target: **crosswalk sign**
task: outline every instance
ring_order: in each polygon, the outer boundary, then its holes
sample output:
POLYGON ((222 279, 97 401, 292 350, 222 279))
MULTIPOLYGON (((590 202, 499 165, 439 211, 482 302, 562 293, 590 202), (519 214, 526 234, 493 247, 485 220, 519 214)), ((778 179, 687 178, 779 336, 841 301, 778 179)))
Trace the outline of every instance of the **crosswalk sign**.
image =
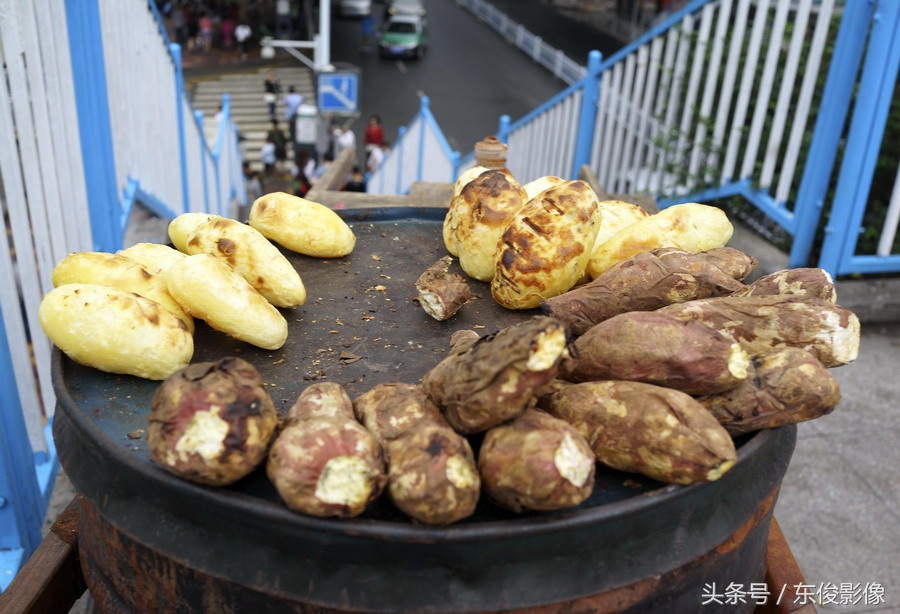
POLYGON ((317 105, 320 113, 325 114, 353 115, 358 112, 359 81, 357 72, 323 72, 317 74, 317 105))

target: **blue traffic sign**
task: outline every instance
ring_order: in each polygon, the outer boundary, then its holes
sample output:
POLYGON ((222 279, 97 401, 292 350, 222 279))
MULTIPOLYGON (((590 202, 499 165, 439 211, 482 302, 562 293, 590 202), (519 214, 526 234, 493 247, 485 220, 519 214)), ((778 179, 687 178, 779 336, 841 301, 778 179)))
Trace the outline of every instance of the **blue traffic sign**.
POLYGON ((358 96, 359 92, 358 81, 358 74, 351 72, 329 72, 318 74, 317 84, 318 112, 325 114, 355 114, 358 109, 358 96))

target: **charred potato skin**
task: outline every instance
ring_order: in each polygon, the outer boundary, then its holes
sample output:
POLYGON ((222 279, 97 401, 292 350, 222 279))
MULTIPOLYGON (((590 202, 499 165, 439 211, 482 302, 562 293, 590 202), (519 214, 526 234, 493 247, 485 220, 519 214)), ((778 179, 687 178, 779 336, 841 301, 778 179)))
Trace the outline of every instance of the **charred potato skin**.
POLYGON ((682 320, 658 311, 638 312, 625 313, 606 320, 589 329, 572 343, 569 354, 559 367, 559 378, 576 382, 603 380, 607 379, 637 381, 665 386, 693 394, 717 393, 734 388, 748 376, 749 356, 730 335, 695 321, 682 320))
POLYGON ((478 462, 484 491, 497 505, 518 513, 528 510, 545 511, 575 507, 592 495, 595 481, 595 456, 586 440, 573 426, 542 411, 529 409, 522 415, 487 432, 480 448, 478 462))
POLYGON ((163 380, 189 363, 194 351, 193 336, 185 323, 158 303, 134 293, 98 284, 70 283, 56 288, 43 296, 38 312, 39 322, 46 335, 63 353, 76 362, 111 373, 127 374, 151 380, 163 380))
POLYGON ((232 484, 249 474, 264 461, 278 422, 278 415, 257 370, 241 358, 229 357, 215 362, 196 363, 179 370, 161 383, 154 394, 148 419, 147 440, 152 460, 173 474, 196 483, 218 486, 232 484))
POLYGON ((601 221, 596 194, 585 181, 574 180, 547 189, 517 212, 502 234, 494 261, 494 272, 491 282, 491 293, 496 302, 509 309, 527 309, 539 306, 541 300, 562 294, 570 289, 583 277, 601 221))
POLYGON ((429 398, 421 384, 397 383, 381 383, 355 398, 352 403, 353 412, 357 420, 362 423, 383 447, 392 441, 417 428, 428 425, 451 428, 435 403, 429 398))
POLYGON ((619 471, 640 473, 658 481, 683 485, 716 480, 736 463, 736 450, 731 437, 713 416, 693 397, 677 390, 643 383, 611 380, 557 386, 540 398, 538 406, 552 415, 573 425, 588 441, 600 462, 619 471))
POLYGON ((841 397, 840 386, 833 376, 811 353, 798 348, 787 347, 770 349, 751 356, 751 368, 747 379, 734 389, 717 395, 698 396, 698 401, 706 407, 733 437, 759 430, 807 421, 829 414, 837 407, 841 397))

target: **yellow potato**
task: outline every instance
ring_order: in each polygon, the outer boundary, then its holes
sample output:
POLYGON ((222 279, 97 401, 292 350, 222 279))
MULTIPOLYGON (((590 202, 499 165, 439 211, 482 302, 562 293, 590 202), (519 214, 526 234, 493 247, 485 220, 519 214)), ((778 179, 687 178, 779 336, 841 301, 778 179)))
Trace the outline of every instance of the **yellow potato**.
POLYGON ((257 230, 248 225, 229 218, 217 217, 201 224, 190 234, 185 247, 188 254, 209 254, 223 261, 230 266, 275 307, 289 308, 304 304, 306 297, 306 290, 298 273, 281 251, 257 230))
POLYGON ((468 183, 452 202, 444 222, 445 234, 453 249, 448 246, 448 252, 458 252, 459 265, 468 276, 481 281, 490 281, 494 275, 494 257, 501 236, 516 212, 526 204, 526 192, 508 172, 493 169, 484 172, 468 183))
POLYGON ((288 332, 288 325, 281 313, 225 262, 209 254, 195 254, 174 263, 163 273, 169 291, 190 313, 208 323, 211 327, 232 337, 265 349, 273 350, 284 346, 288 332))
POLYGON ((152 380, 163 380, 189 363, 194 352, 193 337, 181 320, 157 303, 134 293, 102 285, 71 283, 56 288, 44 296, 38 311, 39 321, 45 333, 60 350, 76 362, 111 373, 128 374, 152 380))
POLYGON ((594 250, 624 228, 647 218, 651 215, 644 209, 638 205, 621 201, 607 200, 598 202, 602 217, 600 227, 594 245, 594 250))
POLYGON ((170 223, 168 227, 168 234, 171 241, 177 250, 187 254, 186 246, 189 237, 196 228, 207 221, 220 217, 212 214, 193 212, 189 212, 176 216, 170 223))
POLYGON ((588 274, 594 279, 612 265, 640 253, 663 247, 672 247, 695 253, 725 246, 733 235, 733 227, 724 212, 716 207, 695 203, 686 203, 668 207, 659 212, 624 228, 603 243, 595 246, 587 268, 588 274))
POLYGON ((117 254, 125 256, 143 265, 153 272, 159 274, 173 262, 186 256, 186 254, 174 248, 167 245, 156 243, 142 242, 118 251, 117 254))
POLYGON ((143 265, 123 255, 103 252, 77 252, 69 255, 57 264, 52 273, 52 284, 56 287, 72 283, 86 283, 103 285, 135 293, 157 302, 184 322, 190 332, 194 331, 194 320, 169 293, 165 283, 159 275, 152 272, 143 265))
POLYGON ((561 177, 550 175, 540 177, 525 184, 523 186, 527 196, 527 200, 530 201, 546 189, 559 185, 567 181, 561 177))
POLYGON ((545 190, 517 213, 502 236, 495 260, 496 274, 491 283, 491 294, 499 304, 510 309, 527 309, 539 306, 541 299, 554 297, 569 290, 583 277, 601 220, 597 196, 585 181, 573 180, 545 190))
MULTIPOLYGON (((454 201, 466 185, 482 173, 490 169, 486 167, 480 166, 474 166, 461 173, 454 184, 451 201, 448 207, 452 210, 454 201)), ((448 214, 445 218, 442 231, 443 238, 445 246, 450 254, 454 256, 458 256, 458 247, 455 240, 451 238, 451 223, 453 219, 448 210, 448 214)))
POLYGON ((275 242, 292 251, 309 256, 323 258, 332 258, 344 256, 353 251, 356 239, 351 229, 339 215, 324 205, 282 192, 274 192, 262 196, 254 201, 249 214, 249 225, 268 239, 275 242))

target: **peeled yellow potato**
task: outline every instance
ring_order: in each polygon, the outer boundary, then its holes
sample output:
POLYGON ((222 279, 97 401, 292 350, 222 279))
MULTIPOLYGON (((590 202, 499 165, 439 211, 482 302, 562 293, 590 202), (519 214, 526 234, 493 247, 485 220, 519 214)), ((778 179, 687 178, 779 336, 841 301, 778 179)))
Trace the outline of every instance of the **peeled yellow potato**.
POLYGON ((651 215, 644 209, 638 205, 622 201, 606 200, 597 203, 602 215, 602 219, 594 245, 596 248, 624 228, 647 218, 651 215))
POLYGON ((695 253, 725 246, 733 235, 733 227, 724 212, 716 207, 695 203, 686 203, 668 207, 636 223, 627 226, 600 245, 595 246, 586 271, 593 279, 612 265, 635 255, 663 247, 672 247, 695 253))
POLYGON ((585 181, 573 180, 545 190, 517 213, 502 236, 495 260, 496 274, 491 283, 491 294, 499 304, 510 309, 527 309, 539 306, 541 299, 554 297, 571 289, 584 275, 601 219, 597 196, 585 181))
POLYGON ((281 251, 257 230, 248 225, 229 218, 217 217, 199 225, 189 236, 185 247, 188 254, 209 254, 225 262, 273 305, 277 307, 288 308, 302 305, 306 299, 306 290, 298 273, 281 251))
POLYGON ((225 262, 209 254, 195 254, 174 263, 163 273, 169 291, 192 315, 205 321, 213 328, 232 337, 265 349, 273 350, 284 346, 288 332, 287 322, 279 311, 225 262))
POLYGON ((547 175, 523 184, 523 188, 525 191, 527 196, 527 200, 531 200, 547 189, 565 182, 566 180, 558 176, 547 175))
POLYGON ((186 256, 186 254, 170 246, 158 243, 142 242, 116 252, 118 254, 129 258, 142 264, 154 273, 161 273, 169 264, 186 256))
POLYGON ((131 292, 97 284, 72 283, 63 285, 47 293, 42 300, 38 313, 39 321, 45 333, 60 350, 76 362, 111 373, 128 374, 152 380, 163 380, 189 363, 194 351, 193 337, 182 321, 158 303, 131 292))
POLYGON ((484 172, 468 183, 452 202, 444 223, 449 243, 454 249, 447 245, 448 251, 457 253, 460 266, 467 275, 481 281, 490 281, 494 275, 494 257, 501 236, 512 218, 526 204, 526 195, 524 190, 509 173, 493 169, 484 172))
POLYGON ((52 284, 56 287, 72 283, 86 283, 103 285, 135 293, 157 302, 184 322, 190 332, 194 332, 194 323, 192 318, 170 294, 163 279, 149 270, 143 265, 123 255, 104 252, 75 252, 60 261, 54 268, 52 275, 52 284))
POLYGON ((200 225, 210 220, 220 217, 212 214, 193 212, 189 212, 177 216, 170 222, 167 230, 170 240, 176 249, 184 253, 188 253, 186 247, 188 239, 192 232, 200 225))
POLYGON ((328 258, 340 257, 351 253, 355 246, 356 238, 349 226, 338 214, 324 205, 282 192, 274 192, 261 196, 253 202, 249 215, 249 225, 268 239, 275 242, 292 251, 313 257, 328 258))

